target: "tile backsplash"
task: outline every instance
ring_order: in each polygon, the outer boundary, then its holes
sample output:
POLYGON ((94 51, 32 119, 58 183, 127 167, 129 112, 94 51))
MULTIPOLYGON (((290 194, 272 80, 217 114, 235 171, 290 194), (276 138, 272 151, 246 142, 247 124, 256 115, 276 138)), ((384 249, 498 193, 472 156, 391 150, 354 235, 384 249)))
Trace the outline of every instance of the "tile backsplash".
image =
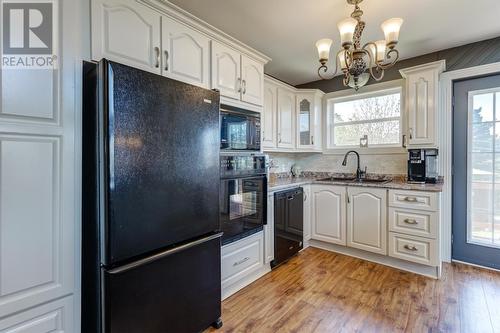
MULTIPOLYGON (((344 155, 309 154, 299 153, 269 153, 271 163, 270 167, 270 171, 274 173, 289 172, 293 164, 297 164, 303 171, 327 172, 338 173, 354 173, 356 169, 356 156, 351 154, 346 167, 342 166, 344 155)), ((387 154, 385 155, 360 155, 361 167, 363 171, 366 165, 368 173, 385 174, 407 174, 407 154, 387 154)))

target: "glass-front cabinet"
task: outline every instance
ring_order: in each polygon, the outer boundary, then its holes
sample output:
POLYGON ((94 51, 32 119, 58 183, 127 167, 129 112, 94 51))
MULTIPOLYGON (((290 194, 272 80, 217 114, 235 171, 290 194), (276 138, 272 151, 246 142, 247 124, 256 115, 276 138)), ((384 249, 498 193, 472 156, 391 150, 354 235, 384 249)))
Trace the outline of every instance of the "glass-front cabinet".
POLYGON ((314 92, 309 93, 303 93, 297 94, 297 104, 296 108, 297 112, 297 142, 297 150, 312 150, 321 149, 321 133, 320 129, 321 105, 321 98, 314 92))

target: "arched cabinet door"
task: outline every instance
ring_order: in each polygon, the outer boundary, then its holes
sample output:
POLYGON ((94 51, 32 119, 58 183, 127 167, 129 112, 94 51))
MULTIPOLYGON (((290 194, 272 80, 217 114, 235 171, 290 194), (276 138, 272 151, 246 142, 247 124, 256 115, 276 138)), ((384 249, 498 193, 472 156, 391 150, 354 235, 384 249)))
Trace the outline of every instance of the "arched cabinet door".
POLYGON ((242 88, 241 73, 241 55, 236 51, 228 47, 214 41, 212 44, 212 89, 218 89, 222 96, 240 100, 242 88))
POLYGON ((311 220, 312 231, 311 238, 313 239, 335 244, 346 245, 346 229, 345 225, 346 217, 346 191, 345 187, 326 185, 311 185, 312 205, 311 220))
POLYGON ((186 26, 179 23, 168 17, 162 16, 162 70, 164 75, 168 77, 205 88, 209 88, 210 84, 209 78, 210 74, 209 62, 210 56, 210 39, 206 36, 191 29, 186 26))
POLYGON ((348 190, 349 201, 348 199, 347 234, 347 246, 375 253, 386 255, 387 251, 387 190, 383 189, 379 189, 358 187, 349 187, 348 190))
POLYGON ((263 103, 264 69, 262 64, 255 61, 246 56, 242 55, 242 61, 241 65, 242 73, 242 101, 261 106, 263 103))
POLYGON ((133 1, 128 1, 92 0, 92 58, 97 61, 104 58, 158 74, 161 74, 161 53, 160 24, 161 16, 152 10, 133 1))

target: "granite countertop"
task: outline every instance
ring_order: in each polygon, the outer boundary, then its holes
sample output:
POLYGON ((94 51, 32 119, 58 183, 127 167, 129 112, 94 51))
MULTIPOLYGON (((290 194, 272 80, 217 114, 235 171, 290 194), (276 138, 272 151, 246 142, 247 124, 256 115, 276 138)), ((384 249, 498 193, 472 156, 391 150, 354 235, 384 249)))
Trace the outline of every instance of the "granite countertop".
MULTIPOLYGON (((269 182, 268 186, 269 192, 273 192, 287 189, 292 187, 310 184, 322 184, 333 185, 348 186, 365 187, 378 188, 397 189, 417 191, 438 192, 442 192, 443 182, 439 182, 435 184, 418 184, 408 183, 405 178, 400 176, 390 177, 390 181, 382 183, 361 183, 350 181, 334 180, 336 181, 328 180, 320 180, 326 178, 323 176, 302 176, 298 177, 278 177, 269 182)), ((370 175, 368 178, 372 178, 370 175)))

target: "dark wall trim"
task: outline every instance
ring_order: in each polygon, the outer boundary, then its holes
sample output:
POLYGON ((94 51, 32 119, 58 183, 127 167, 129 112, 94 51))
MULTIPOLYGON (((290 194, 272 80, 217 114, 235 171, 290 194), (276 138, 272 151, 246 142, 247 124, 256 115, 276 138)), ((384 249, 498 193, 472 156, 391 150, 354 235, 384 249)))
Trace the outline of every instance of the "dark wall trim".
MULTIPOLYGON (((394 67, 386 71, 384 78, 381 82, 394 80, 402 78, 398 70, 405 68, 440 60, 446 60, 446 71, 451 71, 491 63, 500 62, 500 36, 492 39, 486 40, 444 50, 420 56, 399 61, 394 67)), ((326 81, 320 80, 295 86, 298 88, 319 89, 326 93, 347 89, 351 89, 343 86, 341 76, 326 81)), ((368 84, 376 83, 372 78, 368 84)))

